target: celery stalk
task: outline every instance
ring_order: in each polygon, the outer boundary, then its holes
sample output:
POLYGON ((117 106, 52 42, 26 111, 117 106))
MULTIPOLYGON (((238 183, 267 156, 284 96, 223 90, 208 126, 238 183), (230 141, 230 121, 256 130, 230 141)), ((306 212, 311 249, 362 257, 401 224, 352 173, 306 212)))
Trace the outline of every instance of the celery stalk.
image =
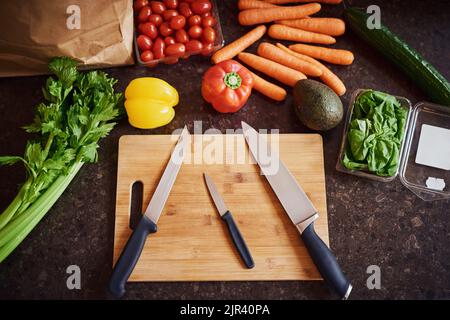
POLYGON ((12 252, 33 229, 46 214, 62 194, 76 175, 83 165, 83 162, 77 161, 70 169, 67 175, 58 177, 54 183, 48 188, 46 192, 39 197, 24 213, 21 217, 14 221, 5 228, 0 231, 0 263, 12 252))
POLYGON ((38 105, 33 123, 23 128, 28 132, 37 135, 33 140, 28 141, 23 157, 17 156, 0 156, 0 165, 11 165, 15 163, 22 162, 27 170, 27 180, 19 190, 18 194, 0 216, 0 262, 7 258, 10 253, 19 245, 47 213, 71 182, 84 163, 92 163, 97 161, 98 140, 108 135, 115 125, 115 121, 119 115, 122 107, 122 94, 114 92, 115 79, 109 77, 106 73, 99 71, 90 71, 86 73, 79 73, 76 67, 76 62, 66 57, 57 57, 50 62, 49 68, 55 77, 48 78, 43 88, 45 101, 38 105))
POLYGON ((77 161, 70 169, 68 174, 58 177, 52 185, 19 217, 13 221, 0 231, 0 263, 2 260, 2 247, 12 240, 25 229, 29 230, 27 235, 45 215, 48 211, 58 199, 70 183, 82 166, 84 164, 80 161, 77 161))

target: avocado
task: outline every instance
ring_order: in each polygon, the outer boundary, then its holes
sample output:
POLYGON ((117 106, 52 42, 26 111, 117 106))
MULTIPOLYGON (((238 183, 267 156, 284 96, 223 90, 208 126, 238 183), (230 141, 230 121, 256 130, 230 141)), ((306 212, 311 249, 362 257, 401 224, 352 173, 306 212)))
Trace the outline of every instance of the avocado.
POLYGON ((343 106, 341 101, 334 91, 327 86, 317 81, 308 79, 304 79, 297 82, 293 90, 294 102, 294 107, 299 120, 307 127, 314 130, 324 131, 329 130, 335 127, 342 121, 343 115, 343 106))

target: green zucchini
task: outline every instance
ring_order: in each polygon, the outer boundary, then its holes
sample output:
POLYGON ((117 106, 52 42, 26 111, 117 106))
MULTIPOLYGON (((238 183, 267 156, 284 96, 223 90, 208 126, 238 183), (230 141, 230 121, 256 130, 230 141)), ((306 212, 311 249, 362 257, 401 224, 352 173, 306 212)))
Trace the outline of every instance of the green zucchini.
POLYGON ((350 8, 345 10, 344 17, 351 30, 396 65, 426 93, 434 102, 448 106, 450 106, 450 85, 443 75, 441 74, 416 51, 398 37, 386 27, 382 25, 380 29, 367 29, 367 23, 368 15, 364 12, 355 8, 350 8))

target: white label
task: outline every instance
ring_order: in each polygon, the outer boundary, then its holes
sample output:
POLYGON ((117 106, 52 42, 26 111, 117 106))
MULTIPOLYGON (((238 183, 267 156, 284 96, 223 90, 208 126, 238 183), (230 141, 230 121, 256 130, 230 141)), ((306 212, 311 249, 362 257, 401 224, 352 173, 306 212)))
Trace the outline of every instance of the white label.
POLYGON ((450 170, 450 130, 444 128, 423 124, 421 130, 421 131, 416 158, 416 163, 433 167, 445 170, 450 170))
POLYGON ((426 181, 426 186, 430 189, 441 191, 443 191, 446 185, 444 179, 432 177, 429 177, 426 181))

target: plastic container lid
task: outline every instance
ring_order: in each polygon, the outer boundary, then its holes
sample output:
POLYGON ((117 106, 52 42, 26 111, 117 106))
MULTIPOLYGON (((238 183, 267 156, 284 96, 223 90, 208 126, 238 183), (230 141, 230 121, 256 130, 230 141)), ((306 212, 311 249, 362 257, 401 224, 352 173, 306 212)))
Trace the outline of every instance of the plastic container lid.
MULTIPOLYGON (((405 138, 405 151, 402 157, 400 165, 400 178, 402 183, 409 189, 422 199, 429 201, 450 198, 450 170, 447 170, 429 165, 417 163, 416 159, 419 149, 419 144, 420 138, 425 126, 431 126, 450 130, 450 107, 447 107, 426 102, 420 102, 413 107, 407 134, 405 138), (442 182, 446 184, 443 190, 432 189, 438 187, 442 182)), ((435 145, 431 144, 426 148, 429 158, 442 157, 442 150, 450 148, 450 140, 447 140, 443 146, 436 135, 435 145)))
MULTIPOLYGON (((408 99, 396 96, 403 107, 409 110, 405 133, 400 152, 400 165, 395 175, 387 177, 381 177, 364 170, 349 170, 343 166, 342 161, 345 151, 347 143, 347 133, 349 125, 351 121, 354 103, 357 97, 368 89, 358 89, 352 95, 342 138, 341 148, 337 163, 336 168, 339 171, 382 182, 389 182, 394 180, 398 174, 403 185, 404 185, 422 199, 428 201, 450 198, 450 170, 439 168, 434 164, 430 164, 429 161, 436 162, 447 162, 442 158, 446 153, 442 150, 450 150, 450 139, 446 140, 437 136, 434 142, 424 146, 425 139, 422 139, 422 145, 419 150, 419 143, 423 131, 427 129, 432 129, 432 134, 437 135, 436 130, 444 132, 450 129, 450 107, 447 107, 427 102, 420 102, 412 107, 408 99), (416 158, 419 153, 423 156, 424 154, 423 150, 427 150, 424 158, 429 159, 428 164, 424 164, 416 158)), ((446 132, 450 134, 450 130, 446 132)))

